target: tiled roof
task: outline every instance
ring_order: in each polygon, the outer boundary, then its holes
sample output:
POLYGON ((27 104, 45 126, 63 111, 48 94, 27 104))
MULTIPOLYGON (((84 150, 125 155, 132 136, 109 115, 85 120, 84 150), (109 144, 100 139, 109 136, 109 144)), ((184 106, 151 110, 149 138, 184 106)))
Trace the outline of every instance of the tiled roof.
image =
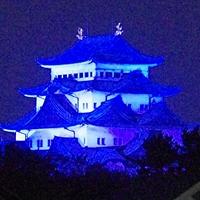
POLYGON ((156 82, 151 81, 143 75, 141 71, 137 70, 136 70, 127 75, 125 75, 119 80, 118 81, 114 80, 100 80, 96 79, 92 81, 80 81, 80 82, 70 78, 56 79, 51 83, 41 86, 33 88, 25 89, 20 89, 19 92, 25 95, 30 95, 45 96, 49 94, 50 93, 54 93, 58 91, 65 94, 72 93, 77 91, 86 90, 93 90, 109 92, 117 93, 121 93, 144 94, 151 94, 154 96, 169 96, 174 95, 180 92, 180 89, 176 87, 172 87, 159 84, 155 83, 156 82))
POLYGON ((51 128, 66 127, 78 124, 77 120, 77 116, 78 114, 70 102, 64 95, 60 95, 56 94, 57 95, 48 95, 45 100, 44 104, 38 112, 34 111, 19 120, 15 123, 14 124, 2 125, 3 130, 4 129, 11 130, 26 130, 44 128, 51 128))
POLYGON ((184 122, 181 121, 180 118, 171 111, 164 102, 160 102, 160 103, 153 104, 150 110, 143 114, 143 115, 140 120, 139 125, 142 126, 153 128, 164 128, 177 127, 181 127, 185 126, 184 122))
POLYGON ((123 103, 121 96, 118 96, 114 98, 105 102, 100 106, 97 108, 86 117, 86 122, 90 124, 98 126, 111 127, 128 127, 126 128, 132 127, 136 127, 137 125, 137 114, 136 114, 129 108, 123 103))
POLYGON ((129 64, 155 64, 157 65, 163 62, 163 57, 154 57, 145 55, 141 53, 130 45, 125 39, 120 36, 108 35, 101 35, 99 36, 87 37, 82 40, 77 41, 73 46, 62 53, 58 55, 51 58, 43 59, 38 59, 38 63, 42 65, 55 65, 66 64, 77 63, 86 61, 91 60, 97 63, 106 63, 129 64))

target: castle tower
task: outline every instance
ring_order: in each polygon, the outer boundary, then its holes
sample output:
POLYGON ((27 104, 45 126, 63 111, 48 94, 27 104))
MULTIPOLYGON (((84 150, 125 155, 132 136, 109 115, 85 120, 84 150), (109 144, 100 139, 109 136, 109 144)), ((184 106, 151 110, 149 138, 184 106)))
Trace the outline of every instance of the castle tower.
POLYGON ((110 35, 104 35, 84 37, 80 31, 78 39, 73 46, 62 53, 51 58, 40 59, 36 60, 41 67, 49 69, 51 74, 51 80, 46 84, 32 88, 20 89, 20 93, 29 98, 36 98, 36 109, 32 112, 14 124, 2 126, 4 130, 16 132, 16 140, 29 140, 30 148, 34 150, 39 149, 49 149, 54 136, 67 137, 77 137, 81 146, 93 147, 118 146, 126 144, 131 140, 138 138, 141 124, 139 122, 141 117, 145 113, 155 104, 163 101, 163 98, 177 94, 180 91, 174 87, 161 85, 149 80, 149 69, 159 65, 163 63, 163 58, 144 55, 129 44, 120 34, 110 35))

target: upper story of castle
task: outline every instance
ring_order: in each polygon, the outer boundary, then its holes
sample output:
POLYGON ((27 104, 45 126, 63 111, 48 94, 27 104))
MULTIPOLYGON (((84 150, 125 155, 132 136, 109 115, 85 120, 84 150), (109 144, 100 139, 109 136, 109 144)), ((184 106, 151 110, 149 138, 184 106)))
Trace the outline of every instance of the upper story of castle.
POLYGON ((62 53, 57 55, 50 58, 46 58, 38 59, 37 61, 41 67, 47 68, 51 70, 51 81, 55 78, 72 78, 72 77, 78 81, 87 81, 97 79, 120 79, 123 75, 131 72, 137 70, 141 70, 144 76, 148 77, 149 68, 157 66, 163 63, 164 59, 161 57, 155 57, 146 55, 142 53, 131 45, 123 38, 121 34, 115 34, 111 35, 105 35, 82 37, 77 37, 79 38, 72 46, 72 47, 66 50, 62 53))

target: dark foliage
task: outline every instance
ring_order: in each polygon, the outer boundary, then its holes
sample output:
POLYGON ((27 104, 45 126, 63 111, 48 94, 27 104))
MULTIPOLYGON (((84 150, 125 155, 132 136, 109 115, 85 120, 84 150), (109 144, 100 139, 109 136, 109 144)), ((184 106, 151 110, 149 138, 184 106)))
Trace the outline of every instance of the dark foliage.
POLYGON ((200 158, 199 160, 200 154, 200 129, 198 126, 191 131, 184 131, 183 136, 183 143, 184 145, 182 149, 182 153, 180 157, 180 161, 181 165, 185 167, 188 172, 194 175, 199 176, 200 174, 200 167, 199 169, 200 163, 200 158))
POLYGON ((199 152, 199 129, 196 129, 191 132, 185 133, 183 137, 185 146, 184 149, 184 154, 177 155, 176 150, 171 145, 171 140, 158 135, 153 137, 144 145, 146 152, 146 158, 143 162, 155 170, 153 172, 148 170, 144 170, 136 177, 130 177, 122 173, 113 173, 109 172, 99 165, 96 165, 89 167, 84 175, 79 175, 75 174, 69 177, 64 176, 56 171, 54 166, 50 162, 47 157, 42 156, 35 152, 12 145, 7 146, 6 150, 4 155, 1 155, 0 175, 0 199, 27 200, 27 199, 42 200, 46 199, 51 200, 65 200, 69 199, 78 200, 78 199, 85 200, 91 199, 96 200, 118 200, 122 199, 139 200, 139 199, 146 200, 169 200, 173 199, 193 184, 199 181, 200 175, 198 168, 192 167, 187 163, 199 163, 196 156, 199 152), (162 168, 174 162, 177 159, 181 166, 186 168, 186 171, 182 172, 181 170, 175 172, 174 170, 170 168, 163 173, 162 168))
POLYGON ((160 134, 155 134, 147 140, 146 140, 144 144, 145 154, 145 158, 143 158, 141 163, 146 166, 151 168, 155 170, 162 170, 164 166, 172 164, 177 158, 177 149, 172 142, 171 138, 166 136, 163 136, 162 133, 158 133, 160 134))

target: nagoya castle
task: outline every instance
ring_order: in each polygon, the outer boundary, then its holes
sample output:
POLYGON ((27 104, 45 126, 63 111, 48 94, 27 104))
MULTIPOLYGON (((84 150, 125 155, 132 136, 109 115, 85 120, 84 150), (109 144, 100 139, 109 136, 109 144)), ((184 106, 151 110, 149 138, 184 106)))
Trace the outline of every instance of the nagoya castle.
POLYGON ((137 50, 127 41, 123 37, 121 24, 116 25, 116 32, 110 35, 84 36, 82 27, 78 29, 77 40, 70 48, 59 54, 50 58, 43 58, 36 60, 41 67, 48 69, 52 79, 46 84, 29 88, 22 88, 18 91, 26 97, 37 101, 34 109, 30 112, 14 123, 2 125, 3 130, 9 132, 14 132, 16 135, 16 141, 27 141, 31 150, 48 150, 55 140, 61 140, 76 141, 82 148, 86 147, 95 149, 109 147, 125 146, 131 144, 133 149, 139 147, 146 138, 154 131, 160 131, 178 141, 182 130, 182 123, 180 119, 167 108, 165 101, 167 97, 175 95, 180 92, 178 88, 155 83, 149 79, 149 70, 157 66, 161 65, 164 61, 163 57, 158 57, 146 55, 137 50))

